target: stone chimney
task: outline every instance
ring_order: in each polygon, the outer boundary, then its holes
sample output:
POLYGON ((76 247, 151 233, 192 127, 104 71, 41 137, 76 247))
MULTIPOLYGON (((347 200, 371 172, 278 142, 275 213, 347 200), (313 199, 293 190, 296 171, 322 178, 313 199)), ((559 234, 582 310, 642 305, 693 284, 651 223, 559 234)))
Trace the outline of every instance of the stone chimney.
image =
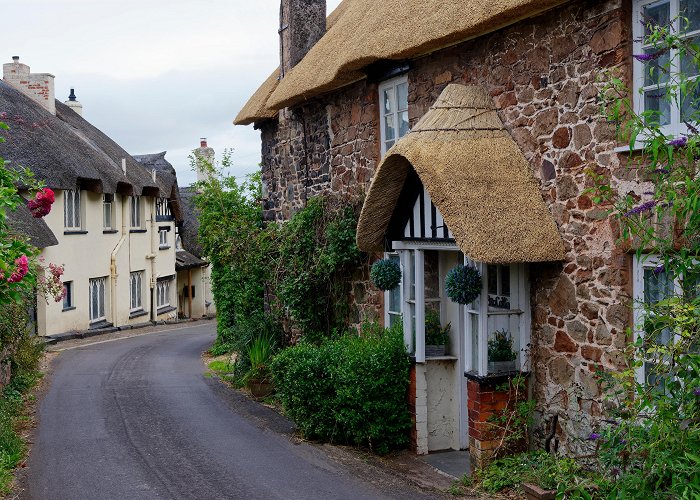
POLYGON ((79 115, 83 116, 82 115, 83 106, 77 99, 73 88, 71 88, 69 96, 67 101, 64 101, 64 103, 79 115))
POLYGON ((48 111, 52 114, 56 114, 55 104, 54 75, 46 73, 30 73, 30 68, 29 66, 19 62, 19 56, 13 56, 13 62, 3 64, 3 80, 19 90, 40 104, 48 111))
POLYGON ((326 32, 326 0, 281 0, 280 13, 280 77, 282 77, 297 64, 326 32))
POLYGON ((194 150, 194 154, 196 159, 196 167, 197 181, 205 181, 209 179, 208 170, 209 168, 214 166, 215 158, 215 153, 213 149, 207 145, 207 138, 200 138, 200 147, 194 150))

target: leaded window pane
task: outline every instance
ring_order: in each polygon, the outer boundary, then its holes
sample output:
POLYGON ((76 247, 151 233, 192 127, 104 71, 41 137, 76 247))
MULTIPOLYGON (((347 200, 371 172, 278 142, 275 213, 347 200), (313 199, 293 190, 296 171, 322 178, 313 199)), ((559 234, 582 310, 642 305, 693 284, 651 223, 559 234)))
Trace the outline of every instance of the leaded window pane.
POLYGON ((643 16, 642 21, 645 26, 645 35, 649 35, 651 31, 648 26, 667 26, 670 22, 670 2, 658 2, 653 4, 645 6, 643 10, 643 16))

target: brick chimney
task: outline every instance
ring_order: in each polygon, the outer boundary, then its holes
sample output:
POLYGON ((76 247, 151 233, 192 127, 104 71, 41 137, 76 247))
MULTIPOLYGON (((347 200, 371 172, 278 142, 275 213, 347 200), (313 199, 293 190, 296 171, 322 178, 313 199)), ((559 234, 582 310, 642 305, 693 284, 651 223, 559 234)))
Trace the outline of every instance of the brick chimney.
POLYGON ((212 147, 208 147, 207 140, 206 138, 200 138, 200 147, 194 150, 195 160, 196 158, 196 167, 197 181, 204 181, 208 180, 208 167, 213 167, 215 160, 215 153, 212 147), (205 168, 201 167, 205 164, 205 168))
POLYGON ((64 103, 79 115, 83 116, 82 115, 83 106, 77 99, 75 93, 74 88, 71 88, 69 96, 67 101, 64 101, 64 103))
POLYGON ((280 13, 280 77, 282 77, 297 64, 326 32, 326 0, 281 0, 280 13))
POLYGON ((19 62, 19 56, 13 56, 13 62, 3 64, 3 80, 19 90, 40 104, 48 111, 52 114, 56 114, 55 102, 54 75, 47 73, 30 73, 30 66, 19 62))

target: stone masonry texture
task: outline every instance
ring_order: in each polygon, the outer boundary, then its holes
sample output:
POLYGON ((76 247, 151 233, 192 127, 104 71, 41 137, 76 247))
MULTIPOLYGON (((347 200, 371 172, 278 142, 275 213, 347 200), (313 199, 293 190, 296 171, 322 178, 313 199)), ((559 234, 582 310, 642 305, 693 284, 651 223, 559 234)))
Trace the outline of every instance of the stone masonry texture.
MULTIPOLYGON (((596 206, 584 191, 591 184, 585 170, 592 169, 610 179, 614 188, 634 193, 643 191, 625 167, 626 158, 615 155, 616 127, 600 116, 598 78, 605 69, 614 69, 629 82, 631 65, 631 13, 628 2, 588 0, 570 3, 504 29, 414 60, 408 74, 410 123, 416 124, 448 83, 484 85, 492 95, 501 118, 529 162, 544 199, 564 239, 567 253, 565 262, 529 265, 532 315, 532 393, 537 403, 535 443, 542 443, 557 415, 556 439, 560 450, 571 454, 586 453, 591 445, 586 439, 603 413, 605 402, 595 375, 596 370, 620 370, 625 366, 621 352, 628 340, 624 331, 631 321, 631 257, 616 245, 619 229, 606 215, 605 207, 596 206)), ((290 218, 309 198, 329 191, 354 200, 366 191, 380 159, 378 85, 362 81, 312 100, 297 108, 281 111, 278 119, 258 123, 262 138, 265 219, 281 221, 290 218)), ((367 265, 357 272, 353 295, 357 321, 381 316, 382 296, 367 283, 367 265)))

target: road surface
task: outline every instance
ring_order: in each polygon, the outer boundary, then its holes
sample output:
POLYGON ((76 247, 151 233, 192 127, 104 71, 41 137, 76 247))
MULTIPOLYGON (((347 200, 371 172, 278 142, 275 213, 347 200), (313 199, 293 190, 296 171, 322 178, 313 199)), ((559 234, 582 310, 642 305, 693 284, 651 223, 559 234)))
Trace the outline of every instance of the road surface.
POLYGON ((87 345, 62 352, 54 361, 48 389, 39 406, 39 425, 28 463, 23 498, 55 500, 70 499, 275 499, 428 498, 427 494, 387 473, 368 471, 364 474, 344 466, 330 458, 322 448, 301 442, 292 436, 290 422, 204 375, 201 354, 215 338, 215 323, 199 322, 196 326, 87 345))

